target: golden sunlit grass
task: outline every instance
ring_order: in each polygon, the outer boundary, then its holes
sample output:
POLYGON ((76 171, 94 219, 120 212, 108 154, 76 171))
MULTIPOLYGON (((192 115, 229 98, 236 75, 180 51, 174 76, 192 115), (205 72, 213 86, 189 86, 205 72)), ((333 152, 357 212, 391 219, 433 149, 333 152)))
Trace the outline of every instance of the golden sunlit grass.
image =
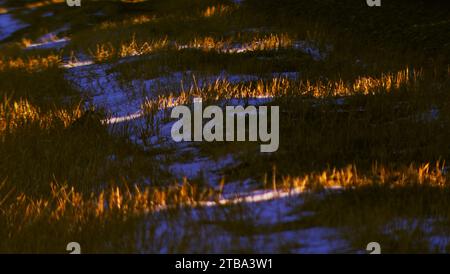
POLYGON ((113 45, 109 44, 103 44, 97 45, 95 52, 91 53, 95 60, 100 62, 116 58, 122 58, 132 56, 137 56, 149 54, 153 53, 158 50, 166 48, 169 44, 167 38, 162 39, 153 41, 140 43, 136 39, 134 35, 129 42, 125 42, 120 45, 120 48, 116 49, 113 45))
MULTIPOLYGON (((363 95, 367 96, 372 95, 380 95, 398 92, 403 89, 413 92, 418 86, 423 77, 422 72, 418 70, 409 71, 409 68, 395 73, 384 74, 379 77, 359 77, 352 82, 345 83, 343 80, 337 82, 329 81, 326 84, 320 81, 313 83, 309 81, 290 80, 282 77, 268 80, 260 80, 255 82, 234 84, 225 79, 219 79, 213 82, 199 87, 194 77, 194 82, 189 89, 171 93, 162 94, 152 99, 147 98, 141 106, 147 126, 142 131, 139 137, 146 146, 149 138, 159 134, 160 128, 163 124, 158 113, 162 111, 165 115, 164 119, 168 119, 169 115, 169 110, 174 106, 191 104, 194 97, 201 97, 204 102, 213 104, 219 102, 223 104, 228 100, 235 99, 243 99, 270 98, 281 101, 303 98, 306 101, 312 98, 321 99, 339 98, 363 95)), ((294 106, 285 106, 285 112, 289 108, 294 106)))
POLYGON ((322 97, 327 95, 334 96, 350 96, 359 94, 366 95, 371 95, 383 92, 389 92, 400 89, 407 86, 413 86, 422 76, 421 70, 413 69, 411 72, 409 68, 393 73, 383 73, 380 77, 362 76, 358 77, 353 83, 346 83, 341 81, 322 83, 320 82, 312 86, 308 81, 306 84, 306 89, 308 93, 312 93, 316 97, 322 97))
MULTIPOLYGON (((190 204, 201 197, 202 193, 197 194, 194 187, 187 185, 168 187, 164 189, 149 188, 141 189, 134 187, 130 189, 120 189, 116 187, 112 187, 99 193, 83 194, 72 188, 65 185, 59 185, 52 183, 50 193, 43 198, 37 198, 18 193, 14 190, 1 196, 3 200, 0 211, 1 235, 4 240, 0 245, 1 252, 15 250, 19 252, 62 252, 61 244, 73 237, 77 238, 82 243, 85 251, 110 252, 119 250, 110 249, 104 240, 109 240, 116 246, 122 239, 128 235, 133 239, 138 229, 138 223, 146 223, 145 216, 153 212, 164 209, 168 206, 172 208, 185 204, 190 204), (21 241, 28 237, 33 237, 36 241, 21 241), (94 231, 100 232, 105 231, 95 237, 91 237, 94 231), (111 225, 116 227, 115 231, 111 231, 111 225), (53 228, 43 230, 41 226, 53 228)), ((136 251, 136 246, 131 245, 129 251, 136 251)), ((130 241, 128 245, 138 241, 130 241)), ((147 233, 151 231, 143 231, 147 233)))
POLYGON ((236 42, 231 39, 227 40, 220 39, 220 40, 210 37, 196 38, 185 46, 178 46, 179 49, 188 48, 200 49, 205 51, 214 50, 218 52, 228 52, 233 53, 240 52, 253 51, 276 50, 291 47, 293 43, 293 39, 289 35, 285 34, 270 34, 260 37, 253 37, 249 42, 243 41, 242 43, 238 43, 237 47, 233 47, 236 42))
POLYGON ((200 88, 193 87, 188 91, 181 92, 180 99, 176 96, 161 105, 180 102, 189 103, 192 97, 201 96, 205 103, 226 102, 226 98, 272 98, 273 104, 280 106, 280 134, 281 138, 279 151, 272 155, 261 155, 256 152, 256 146, 240 144, 225 144, 215 145, 211 143, 202 144, 205 154, 215 151, 236 151, 242 161, 243 168, 238 166, 230 171, 236 180, 250 176, 263 179, 263 170, 268 170, 273 165, 278 166, 280 174, 296 174, 327 166, 341 167, 350 162, 356 163, 359 169, 370 169, 371 164, 376 161, 386 164, 406 164, 413 161, 422 162, 430 160, 448 159, 447 139, 449 135, 446 103, 449 74, 445 71, 435 77, 421 69, 405 69, 394 73, 384 73, 378 76, 360 76, 351 81, 296 81, 280 78, 243 84, 232 84, 222 80, 200 88))
POLYGON ((270 34, 259 37, 254 37, 249 41, 238 42, 231 39, 217 39, 210 37, 195 38, 185 44, 177 41, 171 41, 166 37, 161 39, 157 39, 149 41, 139 41, 134 34, 129 41, 123 42, 117 47, 110 43, 102 44, 97 44, 95 51, 90 53, 96 61, 105 61, 118 58, 122 58, 130 56, 135 56, 146 55, 156 53, 161 50, 166 50, 170 49, 175 50, 196 49, 204 51, 214 51, 220 53, 233 53, 276 50, 283 49, 287 49, 292 47, 294 41, 288 34, 270 34))
POLYGON ((21 43, 21 45, 25 48, 29 47, 33 42, 31 39, 27 38, 22 38, 21 43))
POLYGON ((15 70, 36 71, 48 69, 57 67, 61 62, 61 56, 59 55, 52 54, 47 56, 42 57, 38 56, 34 56, 25 58, 3 59, 0 59, 0 71, 15 70))
MULTIPOLYGON (((205 189, 199 189, 187 182, 161 188, 151 187, 140 188, 135 186, 125 187, 111 187, 96 193, 87 194, 78 192, 74 187, 52 183, 47 198, 38 198, 18 192, 8 184, 2 184, 0 200, 0 221, 2 225, 0 250, 28 252, 45 251, 62 252, 66 243, 75 238, 82 243, 85 252, 115 252, 126 250, 130 252, 138 252, 139 241, 144 240, 151 244, 157 236, 154 229, 163 221, 155 217, 160 213, 174 214, 188 207, 203 207, 202 202, 218 199, 220 193, 205 189), (148 235, 145 239, 136 238, 136 233, 148 235), (124 238, 129 238, 125 245, 121 243, 124 238), (31 237, 35 241, 22 241, 31 237), (90 234, 97 231, 95 238, 90 234), (123 231, 126 226, 128 232, 123 231)), ((339 170, 329 170, 304 175, 300 177, 284 177, 279 183, 275 182, 277 191, 302 190, 309 195, 309 201, 305 207, 309 209, 315 205, 316 194, 328 189, 338 186, 343 188, 336 193, 364 191, 367 187, 382 189, 407 189, 411 187, 436 189, 442 192, 449 192, 449 180, 442 172, 442 165, 438 164, 433 170, 428 163, 417 168, 412 166, 396 170, 378 166, 374 166, 370 174, 359 173, 354 166, 339 170)), ((436 200, 429 206, 444 209, 448 202, 440 200, 436 200)), ((175 239, 166 239, 166 246, 181 244, 175 239)), ((249 218, 244 205, 240 210, 240 218, 249 218)), ((326 214, 329 208, 320 204, 319 214, 326 214)), ((207 220, 212 224, 222 222, 220 217, 207 220)), ((409 200, 421 197, 419 193, 412 194, 409 200)), ((200 232, 195 236, 198 240, 204 237, 200 232)), ((332 203, 332 198, 325 201, 325 205, 332 203)), ((438 192, 428 193, 439 198, 438 192)), ((178 222, 181 226, 186 220, 179 219, 178 222)), ((365 201, 360 201, 352 206, 358 206, 365 201)), ((361 220, 356 218, 351 220, 356 223, 361 220)), ((190 218, 187 214, 178 218, 190 218)), ((334 214, 346 215, 345 211, 334 214)), ((390 203, 388 208, 395 210, 390 203)), ((343 210, 346 208, 335 208, 335 210, 343 210)), ((385 213, 385 218, 389 218, 389 214, 385 213)), ((267 185, 272 190, 274 185, 267 185)), ((334 220, 330 214, 329 221, 334 220)), ((384 195, 378 198, 381 202, 384 195)), ((244 249, 251 247, 239 246, 244 249)), ((227 206, 222 203, 220 207, 227 206)), ((183 252, 181 245, 179 251, 183 252)))
MULTIPOLYGON (((43 44, 57 41, 58 40, 62 39, 62 37, 60 37, 56 34, 52 33, 48 33, 44 38, 41 38, 37 41, 35 43, 43 44)), ((32 40, 28 38, 22 38, 21 42, 19 43, 23 46, 22 47, 26 49, 32 45, 33 45, 33 40, 32 40)))
POLYGON ((429 163, 423 164, 417 167, 412 164, 404 168, 396 169, 391 168, 374 164, 368 173, 364 172, 358 175, 358 170, 356 166, 352 165, 342 169, 333 169, 324 171, 320 173, 311 174, 304 177, 290 177, 282 178, 282 185, 288 190, 290 186, 295 188, 299 187, 306 190, 320 191, 334 188, 348 190, 377 185, 380 186, 385 186, 389 188, 399 188, 413 185, 426 186, 440 188, 446 188, 450 187, 448 177, 444 174, 445 166, 445 162, 442 163, 438 162, 433 166, 429 163))
MULTIPOLYGON (((84 252, 142 252, 145 245, 155 252, 209 252, 217 246, 217 234, 206 235, 204 222, 185 228, 183 216, 193 223, 190 212, 220 200, 225 183, 254 179, 259 188, 277 191, 302 190, 306 204, 298 208, 299 212, 312 211, 316 215, 299 220, 299 227, 329 226, 338 228, 357 251, 371 241, 381 240, 386 251, 399 252, 416 251, 429 252, 427 240, 413 226, 409 231, 385 235, 385 225, 399 218, 441 220, 435 227, 448 236, 450 190, 446 162, 450 155, 449 89, 450 69, 445 53, 445 44, 435 38, 443 35, 419 35, 422 28, 409 28, 410 22, 394 22, 397 27, 388 27, 400 9, 396 8, 393 17, 387 8, 374 19, 368 10, 345 9, 350 5, 346 2, 332 9, 324 2, 283 1, 275 4, 269 0, 247 0, 243 6, 232 5, 230 1, 120 1, 140 4, 127 5, 118 2, 83 2, 83 10, 62 9, 43 26, 41 14, 63 0, 29 2, 25 6, 31 13, 18 18, 34 26, 0 50, 0 92, 3 96, 0 111, 0 252, 64 252, 67 242, 79 241, 84 252), (197 145, 203 158, 232 153, 237 166, 225 169, 220 187, 213 189, 194 180, 174 181, 172 176, 161 170, 160 166, 172 161, 170 153, 153 146, 148 140, 161 131, 160 110, 169 115, 171 106, 191 104, 193 97, 202 97, 205 104, 223 103, 230 99, 271 98, 271 104, 280 106, 280 149, 277 153, 261 155, 254 144, 204 143, 197 145), (87 52, 98 62, 108 62, 127 80, 146 79, 176 71, 191 71, 194 77, 191 87, 162 87, 164 93, 154 89, 143 105, 144 121, 137 136, 145 146, 138 146, 130 140, 129 131, 104 124, 105 114, 99 110, 87 110, 65 78, 66 71, 60 67, 65 53, 25 52, 19 45, 26 47, 32 43, 28 32, 37 24, 44 30, 68 22, 74 27, 68 32, 73 38, 68 50, 87 52), (264 75, 266 80, 237 83, 221 79, 200 86, 199 78, 223 71, 260 76, 264 75), (298 40, 332 47, 326 60, 315 61, 306 53, 294 48, 298 40), (298 72, 299 80, 270 76, 272 72, 298 72), (135 62, 112 63, 121 57, 152 55, 135 62), (312 17, 310 10, 322 11, 330 16, 312 17), (384 28, 373 32, 372 26, 384 28), (382 42, 375 38, 382 32, 382 42), (172 235, 168 226, 176 228, 172 235)), ((208 222, 221 224, 236 233, 253 235, 251 213, 243 203, 233 209, 223 204, 217 208, 229 212, 225 221, 213 215, 208 222)), ((237 242, 232 251, 252 250, 252 246, 241 246, 237 242)), ((279 231, 289 230, 291 226, 279 223, 279 231)))
POLYGON ((128 18, 120 22, 114 21, 107 21, 100 23, 98 27, 98 31, 110 29, 113 29, 129 25, 139 25, 148 23, 153 21, 157 19, 154 17, 147 15, 138 15, 140 16, 135 16, 131 18, 128 18))
POLYGON ((224 5, 218 4, 220 5, 212 6, 208 7, 203 13, 203 16, 209 18, 207 17, 218 16, 223 16, 230 12, 233 8, 230 6, 224 5))
POLYGON ((107 186, 111 178, 118 178, 128 172, 127 177, 137 180, 144 174, 155 179, 159 176, 157 170, 151 161, 151 157, 141 154, 131 145, 126 142, 126 137, 110 136, 105 125, 101 121, 105 116, 99 111, 85 110, 83 106, 78 104, 63 107, 47 106, 44 109, 31 103, 25 99, 15 100, 6 97, 0 107, 0 152, 3 156, 0 162, 0 171, 2 178, 10 182, 13 187, 25 193, 38 196, 47 191, 51 180, 57 180, 73 186, 77 186, 79 191, 91 191, 99 186, 102 180, 107 186), (115 161, 108 160, 111 155, 119 159, 115 161), (123 158, 134 155, 132 161, 123 158))

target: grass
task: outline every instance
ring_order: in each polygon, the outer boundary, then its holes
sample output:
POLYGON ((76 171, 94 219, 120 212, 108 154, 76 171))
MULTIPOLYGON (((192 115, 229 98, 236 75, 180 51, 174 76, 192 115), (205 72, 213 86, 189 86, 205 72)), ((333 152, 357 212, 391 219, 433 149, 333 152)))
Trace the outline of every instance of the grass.
POLYGON ((27 101, 22 100, 13 102, 9 99, 5 98, 1 108, 2 120, 2 136, 1 151, 3 156, 1 167, 2 180, 13 182, 14 187, 24 192, 38 195, 49 191, 49 182, 53 181, 70 182, 77 185, 82 189, 92 190, 92 186, 98 186, 99 175, 104 168, 107 157, 114 153, 112 148, 116 145, 109 136, 105 127, 100 124, 100 120, 93 118, 82 123, 83 111, 80 105, 70 109, 56 109, 44 111, 27 101))
POLYGON ((6 196, 11 202, 2 201, 1 219, 2 227, 1 232, 3 241, 1 245, 1 250, 8 250, 8 252, 60 252, 66 241, 75 238, 82 242, 85 252, 113 252, 124 251, 135 252, 135 232, 142 228, 142 218, 162 207, 179 205, 195 201, 202 193, 197 194, 195 189, 187 185, 162 189, 151 188, 141 189, 137 188, 125 190, 113 187, 95 194, 85 195, 66 185, 51 184, 48 197, 42 198, 35 198, 19 193, 15 195, 6 196), (99 242, 94 234, 101 233, 102 237, 99 242), (110 228, 111 224, 119 228, 113 231, 110 228))
MULTIPOLYGON (((85 195, 65 185, 51 184, 50 195, 46 198, 36 198, 8 191, 7 185, 2 184, 3 197, 1 215, 3 240, 2 249, 17 252, 60 252, 65 243, 75 238, 83 244, 85 252, 136 252, 134 243, 141 241, 149 248, 173 247, 172 252, 186 252, 192 248, 198 252, 214 250, 214 246, 184 246, 185 241, 191 244, 208 234, 195 223, 189 223, 189 214, 185 215, 184 205, 190 207, 216 195, 210 191, 200 190, 188 183, 160 188, 145 188, 111 187, 98 193, 85 195), (180 229, 184 234, 159 246, 157 240, 158 225, 169 223, 166 233, 170 233, 171 229, 180 229), (93 233, 101 233, 102 238, 93 237, 93 233), (113 224, 117 229, 113 230, 109 227, 113 224)), ((385 252, 424 252, 426 247, 420 240, 428 240, 423 234, 413 230, 395 231, 388 235, 380 234, 380 228, 400 218, 417 217, 435 218, 443 226, 439 232, 448 234, 445 225, 448 220, 447 208, 448 178, 442 172, 442 165, 438 164, 435 170, 427 164, 417 168, 390 169, 380 166, 374 166, 370 174, 361 174, 353 166, 340 170, 327 170, 320 173, 316 172, 299 177, 286 177, 279 181, 279 189, 301 188, 309 193, 305 204, 297 210, 313 210, 318 213, 297 223, 290 223, 280 227, 265 227, 264 233, 271 231, 284 231, 288 228, 296 229, 314 224, 342 227, 356 249, 366 243, 367 239, 382 240, 385 252), (326 196, 320 195, 323 189, 331 186, 343 188, 338 192, 329 192, 326 196), (403 241, 394 240, 386 241, 390 237, 405 237, 403 241)), ((208 217, 207 209, 197 208, 204 221, 238 235, 254 235, 263 228, 256 224, 256 216, 250 216, 250 210, 243 204, 219 207, 217 217, 208 217), (220 218, 225 215, 225 222, 220 218)), ((235 252, 243 252, 245 247, 235 244, 235 252)), ((411 226, 418 226, 411 221, 411 226)))
MULTIPOLYGON (((378 10, 365 7, 365 1, 343 1, 245 0, 241 6, 225 0, 165 1, 85 1, 81 9, 70 9, 61 1, 8 1, 5 9, 32 26, 19 31, 2 43, 0 50, 0 156, 0 252, 64 252, 67 242, 79 241, 84 252, 212 252, 219 250, 234 252, 259 252, 252 242, 262 235, 320 226, 337 227, 354 251, 360 251, 370 241, 381 241, 384 252, 438 252, 431 245, 430 235, 448 236, 448 176, 446 170, 450 152, 449 137, 450 42, 447 37, 450 19, 444 8, 433 1, 391 1, 378 10), (162 129, 157 112, 181 104, 190 104, 199 95, 207 105, 235 98, 272 97, 271 104, 280 106, 280 150, 263 156, 255 143, 196 143, 201 156, 216 159, 231 153, 239 163, 220 171, 224 178, 219 188, 212 189, 200 179, 180 180, 166 169, 171 163, 196 159, 194 155, 181 155, 169 148, 156 147, 147 140, 162 129), (122 84, 165 76, 170 73, 190 71, 194 76, 189 87, 163 85, 143 102, 144 120, 135 143, 127 126, 112 127, 102 122, 110 114, 101 109, 87 109, 80 93, 66 78, 67 70, 61 67, 72 53, 87 55, 98 63, 111 64, 110 73, 117 73, 122 84), (314 215, 297 221, 261 226, 251 207, 243 203, 202 207, 206 201, 219 201, 225 183, 250 179, 257 182, 257 188, 282 191, 300 189, 305 203, 297 207, 294 215, 313 210, 314 215), (68 25, 69 46, 61 50, 25 50, 24 46, 50 32, 68 25), (224 79, 199 86, 199 81, 224 72, 257 76, 257 81, 234 83, 224 79), (297 41, 304 41, 326 53, 324 60, 315 60, 308 54, 294 47, 297 41), (299 72, 300 78, 296 80, 273 76, 274 72, 299 72), (205 240, 221 238, 228 239, 220 244, 205 240), (193 220, 193 210, 203 218, 193 220), (42 15, 49 12, 55 13, 43 20, 42 15), (242 236, 251 239, 250 244, 242 241, 242 236), (330 191, 329 187, 341 187, 339 191, 330 191), (237 44, 246 51, 237 52, 237 44)), ((273 252, 290 251, 287 246, 273 252)))
MULTIPOLYGON (((438 163, 434 169, 429 163, 417 168, 411 166, 396 170, 375 166, 369 175, 363 177, 350 168, 346 177, 350 179, 348 186, 338 193, 332 193, 319 199, 313 198, 306 203, 301 210, 314 210, 318 214, 308 221, 334 226, 343 227, 344 235, 352 241, 353 247, 363 246, 370 239, 383 243, 383 253, 423 253, 448 251, 449 246, 445 245, 439 249, 430 245, 430 235, 448 236, 448 176, 442 173, 443 165, 438 163)), ((341 181, 333 175, 328 175, 327 181, 341 181)))

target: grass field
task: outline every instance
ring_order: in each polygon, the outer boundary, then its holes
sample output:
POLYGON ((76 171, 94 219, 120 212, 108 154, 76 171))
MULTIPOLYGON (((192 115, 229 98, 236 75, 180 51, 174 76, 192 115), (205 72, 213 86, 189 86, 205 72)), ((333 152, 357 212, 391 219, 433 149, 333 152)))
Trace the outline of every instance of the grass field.
POLYGON ((3 0, 0 7, 0 253, 66 253, 67 242, 78 242, 86 253, 365 253, 368 242, 379 242, 383 253, 444 253, 450 250, 450 176, 448 172, 450 155, 450 4, 441 1, 409 0, 384 1, 381 7, 369 8, 364 0, 246 0, 82 1, 82 7, 68 7, 64 1, 3 0), (275 153, 261 153, 256 142, 210 142, 176 143, 170 137, 170 110, 177 105, 190 105, 195 97, 201 97, 205 105, 262 104, 280 107, 280 147, 275 153))

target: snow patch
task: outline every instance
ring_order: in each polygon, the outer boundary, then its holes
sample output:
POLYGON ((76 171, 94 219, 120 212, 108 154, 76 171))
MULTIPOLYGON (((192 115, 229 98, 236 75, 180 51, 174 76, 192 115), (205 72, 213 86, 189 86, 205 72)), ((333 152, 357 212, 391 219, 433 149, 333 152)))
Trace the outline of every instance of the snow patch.
POLYGON ((0 17, 0 41, 4 40, 9 37, 16 32, 24 28, 29 26, 28 24, 24 23, 19 20, 14 18, 11 14, 1 14, 0 17))
POLYGON ((291 192, 263 191, 256 191, 248 194, 252 198, 238 204, 228 203, 224 205, 216 204, 209 206, 201 205, 194 207, 184 208, 175 213, 163 210, 155 213, 145 222, 144 231, 138 231, 137 247, 144 253, 172 253, 182 242, 187 250, 178 250, 178 252, 213 253, 245 252, 256 253, 344 253, 350 250, 350 244, 343 239, 337 229, 325 227, 306 227, 300 223, 309 214, 303 214, 298 209, 304 202, 303 198, 299 193, 291 192), (291 223, 283 229, 282 224, 291 223), (274 199, 268 199, 271 195, 274 199))
POLYGON ((70 41, 70 39, 66 37, 60 38, 58 38, 59 34, 68 30, 69 30, 69 26, 67 25, 54 31, 46 34, 37 39, 35 43, 30 44, 27 48, 28 49, 60 49, 65 47, 70 41))
POLYGON ((47 12, 43 14, 41 14, 43 15, 41 16, 45 18, 50 17, 54 15, 54 12, 49 11, 51 12, 47 12))
MULTIPOLYGON (((306 41, 295 41, 293 44, 293 48, 297 50, 299 50, 309 55, 316 61, 321 61, 327 58, 328 54, 329 53, 321 51, 318 47, 314 46, 312 42, 306 41)), ((331 51, 331 47, 327 47, 327 51, 331 51)))

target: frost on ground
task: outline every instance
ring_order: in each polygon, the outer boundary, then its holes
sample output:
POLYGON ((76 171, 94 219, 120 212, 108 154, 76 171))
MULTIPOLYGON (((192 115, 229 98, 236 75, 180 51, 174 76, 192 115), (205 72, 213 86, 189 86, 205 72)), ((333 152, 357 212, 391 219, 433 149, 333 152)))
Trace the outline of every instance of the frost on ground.
POLYGON ((15 19, 11 14, 5 13, 7 14, 0 14, 0 41, 7 39, 9 37, 17 31, 29 26, 26 24, 17 19, 15 19))
POLYGON ((317 47, 312 44, 311 42, 305 41, 295 41, 293 44, 293 48, 297 50, 299 50, 311 56, 312 59, 316 61, 321 61, 327 58, 328 54, 332 49, 332 47, 327 45, 326 50, 322 51, 317 47))

